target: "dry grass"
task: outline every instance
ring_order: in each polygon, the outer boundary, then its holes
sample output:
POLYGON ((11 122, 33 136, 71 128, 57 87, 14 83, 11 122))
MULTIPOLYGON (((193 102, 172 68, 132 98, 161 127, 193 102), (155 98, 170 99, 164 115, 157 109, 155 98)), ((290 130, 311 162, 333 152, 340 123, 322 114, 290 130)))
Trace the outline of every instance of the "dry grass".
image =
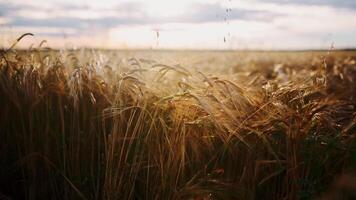
POLYGON ((193 70, 179 66, 164 65, 151 60, 131 59, 125 65, 103 61, 103 51, 58 51, 33 49, 25 51, 10 50, 1 52, 0 77, 0 198, 11 199, 216 199, 309 199, 323 196, 329 190, 337 199, 342 194, 337 191, 347 190, 349 197, 353 197, 355 180, 351 174, 356 172, 355 114, 356 98, 356 56, 345 55, 312 56, 297 60, 287 59, 279 66, 266 61, 245 63, 247 67, 236 69, 234 74, 212 76, 203 71, 193 70), (333 181, 342 175, 338 182, 333 181))

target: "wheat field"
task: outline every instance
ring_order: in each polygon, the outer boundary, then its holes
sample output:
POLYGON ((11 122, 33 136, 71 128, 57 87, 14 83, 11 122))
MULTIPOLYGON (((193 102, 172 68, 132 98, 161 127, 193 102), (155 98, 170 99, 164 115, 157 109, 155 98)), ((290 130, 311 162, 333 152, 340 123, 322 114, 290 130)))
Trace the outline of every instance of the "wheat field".
POLYGON ((189 199, 194 200, 249 199, 356 199, 356 107, 356 53, 351 51, 293 52, 205 51, 114 51, 82 49, 78 50, 52 50, 41 45, 21 50, 15 48, 1 49, 0 77, 0 199, 189 199))

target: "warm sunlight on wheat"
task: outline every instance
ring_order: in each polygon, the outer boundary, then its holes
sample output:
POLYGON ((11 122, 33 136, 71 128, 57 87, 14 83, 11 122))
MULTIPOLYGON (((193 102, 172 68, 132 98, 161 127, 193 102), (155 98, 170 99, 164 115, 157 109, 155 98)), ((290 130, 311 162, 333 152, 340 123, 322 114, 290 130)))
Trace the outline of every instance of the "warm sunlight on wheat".
POLYGON ((156 0, 16 0, 6 1, 0 0, 0 200, 70 200, 74 199, 113 200, 307 200, 315 199, 330 200, 356 200, 356 3, 352 0, 179 0, 172 1, 156 0))
MULTIPOLYGON (((166 52, 156 53, 148 51, 137 52, 86 50, 68 51, 45 50, 43 41, 38 47, 26 50, 15 50, 16 43, 10 48, 1 52, 0 85, 1 173, 0 195, 18 199, 258 199, 267 196, 271 199, 301 199, 321 196, 333 185, 333 179, 343 175, 336 187, 341 187, 350 195, 354 195, 354 185, 341 185, 354 183, 355 155, 355 53, 351 52, 298 52, 166 52), (181 63, 174 63, 167 58, 180 58, 181 63), (161 63, 156 60, 159 55, 165 55, 161 63), (226 66, 217 70, 214 65, 226 66), (209 63, 204 62, 209 57, 209 63)), ((32 34, 26 34, 18 38, 19 42, 32 34)), ((328 195, 342 195, 337 190, 328 195)))

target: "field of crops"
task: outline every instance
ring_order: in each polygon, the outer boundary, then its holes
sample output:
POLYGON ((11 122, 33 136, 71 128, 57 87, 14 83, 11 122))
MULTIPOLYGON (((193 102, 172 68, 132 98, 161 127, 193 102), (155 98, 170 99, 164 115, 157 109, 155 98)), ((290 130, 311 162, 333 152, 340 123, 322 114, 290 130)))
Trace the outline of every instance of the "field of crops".
POLYGON ((196 200, 253 199, 351 199, 356 197, 356 53, 351 51, 311 52, 157 51, 52 50, 39 47, 25 50, 2 50, 0 64, 0 199, 187 199, 196 200))

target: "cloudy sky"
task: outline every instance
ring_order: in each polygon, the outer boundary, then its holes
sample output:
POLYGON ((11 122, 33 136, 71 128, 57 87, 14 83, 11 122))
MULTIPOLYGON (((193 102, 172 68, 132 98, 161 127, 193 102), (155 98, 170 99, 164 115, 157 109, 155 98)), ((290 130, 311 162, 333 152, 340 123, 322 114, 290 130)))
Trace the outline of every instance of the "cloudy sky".
POLYGON ((132 48, 149 48, 222 49, 327 49, 333 45, 337 48, 356 48, 356 0, 350 0, 130 0, 26 0, 0 0, 0 46, 9 45, 15 38, 24 33, 29 32, 35 33, 35 37, 28 37, 19 44, 24 47, 37 43, 44 39, 48 41, 47 45, 53 48, 72 47, 82 47, 119 48, 123 49, 132 48))

